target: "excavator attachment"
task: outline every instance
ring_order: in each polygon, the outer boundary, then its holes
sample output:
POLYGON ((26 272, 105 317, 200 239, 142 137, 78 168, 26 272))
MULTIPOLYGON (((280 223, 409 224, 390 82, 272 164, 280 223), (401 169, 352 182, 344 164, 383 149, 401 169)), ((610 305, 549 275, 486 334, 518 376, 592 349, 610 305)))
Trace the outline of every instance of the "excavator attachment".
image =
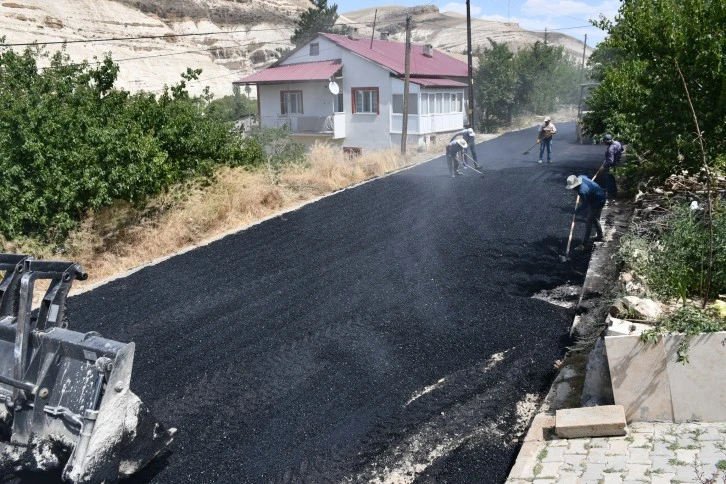
POLYGON ((171 442, 176 429, 167 429, 154 421, 148 409, 130 389, 135 343, 123 343, 103 338, 96 332, 80 333, 69 330, 66 318, 65 300, 74 280, 87 278, 80 265, 69 262, 40 261, 24 255, 0 254, 0 271, 5 272, 0 287, 0 476, 10 473, 62 469, 63 480, 74 483, 114 482, 139 470, 171 442), (37 279, 47 279, 50 283, 38 310, 32 311, 34 285, 37 279))

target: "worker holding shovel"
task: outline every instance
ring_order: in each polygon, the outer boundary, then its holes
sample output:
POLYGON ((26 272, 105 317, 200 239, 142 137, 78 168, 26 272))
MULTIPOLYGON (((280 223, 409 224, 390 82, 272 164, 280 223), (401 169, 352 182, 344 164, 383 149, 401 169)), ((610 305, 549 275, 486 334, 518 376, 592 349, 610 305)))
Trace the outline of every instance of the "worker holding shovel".
POLYGON ((538 163, 543 163, 543 156, 546 149, 547 154, 547 163, 552 163, 551 157, 552 149, 552 138, 557 132, 555 125, 551 121, 550 117, 547 115, 539 129, 536 143, 540 145, 540 154, 538 163))
POLYGON ((469 147, 466 141, 462 139, 457 139, 450 142, 446 147, 446 152, 447 160, 451 177, 460 176, 463 174, 459 170, 459 166, 458 153, 463 152, 469 147))
POLYGON ((475 146, 475 131, 471 128, 467 128, 462 130, 461 130, 454 133, 450 141, 450 142, 454 142, 458 136, 462 136, 464 140, 467 144, 471 154, 471 158, 474 163, 474 167, 478 170, 482 168, 478 163, 478 161, 475 146))
POLYGON ((591 232, 594 225, 596 232, 596 236, 592 242, 603 240, 603 231, 599 219, 606 200, 606 196, 604 190, 596 183, 585 175, 580 176, 570 175, 567 179, 566 189, 576 190, 578 197, 578 201, 582 201, 579 207, 576 206, 576 212, 580 212, 587 209, 587 219, 585 233, 582 244, 574 249, 580 251, 585 250, 585 244, 589 245, 591 232))

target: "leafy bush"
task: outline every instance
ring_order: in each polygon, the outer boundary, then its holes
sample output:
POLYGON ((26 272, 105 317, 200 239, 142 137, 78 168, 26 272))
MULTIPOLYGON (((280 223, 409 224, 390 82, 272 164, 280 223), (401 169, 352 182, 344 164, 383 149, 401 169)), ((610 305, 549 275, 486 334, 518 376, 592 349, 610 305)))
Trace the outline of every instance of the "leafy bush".
POLYGON ((114 87, 119 68, 109 56, 93 68, 86 62, 74 65, 63 51, 50 55, 35 46, 20 53, 8 49, 0 54, 0 103, 3 107, 3 115, 0 119, 0 186, 0 233, 6 240, 31 235, 46 240, 61 240, 89 210, 95 211, 119 199, 141 205, 149 197, 181 181, 211 174, 215 165, 221 163, 235 165, 260 163, 261 150, 230 132, 228 124, 203 114, 204 99, 190 97, 185 88, 187 81, 197 78, 200 71, 188 69, 179 84, 166 89, 159 97, 146 93, 132 94, 114 87), (41 70, 37 65, 40 58, 49 58, 50 66, 41 70))
POLYGON ((293 140, 289 129, 286 124, 281 127, 275 128, 262 128, 258 127, 253 129, 250 134, 250 138, 263 147, 266 154, 266 159, 268 163, 274 166, 280 166, 286 164, 298 162, 304 158, 306 150, 304 145, 293 140))
POLYGON ((677 361, 683 363, 688 363, 688 351, 691 338, 701 333, 709 333, 722 331, 726 331, 726 320, 720 318, 713 308, 709 308, 702 310, 690 305, 685 305, 660 321, 652 330, 645 331, 641 336, 644 341, 654 343, 664 334, 669 333, 677 333, 685 335, 684 339, 679 343, 677 354, 677 361))
MULTIPOLYGON (((703 295, 707 272, 707 264, 709 249, 709 233, 702 210, 692 211, 688 205, 674 205, 668 214, 659 218, 651 225, 652 229, 643 234, 630 234, 623 237, 619 252, 620 259, 634 272, 644 277, 651 290, 663 297, 677 297, 685 301, 690 295, 703 295)), ((726 208, 714 205, 714 259, 711 288, 712 293, 726 293, 726 208)))

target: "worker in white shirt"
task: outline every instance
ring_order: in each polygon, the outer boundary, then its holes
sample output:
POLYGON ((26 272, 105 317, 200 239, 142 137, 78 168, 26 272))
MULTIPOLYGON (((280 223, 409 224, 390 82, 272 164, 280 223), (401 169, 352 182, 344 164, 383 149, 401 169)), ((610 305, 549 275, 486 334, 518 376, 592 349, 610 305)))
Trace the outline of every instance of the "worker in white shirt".
POLYGON ((548 115, 544 120, 543 124, 540 126, 536 142, 540 144, 540 148, 539 163, 543 163, 543 156, 546 148, 547 156, 547 163, 552 163, 551 155, 552 151, 552 139, 557 130, 548 115))
POLYGON ((455 132, 450 141, 453 142, 458 136, 462 136, 464 140, 468 144, 468 149, 474 162, 474 167, 479 170, 481 167, 478 163, 477 155, 475 148, 475 131, 471 128, 465 128, 465 129, 455 132))

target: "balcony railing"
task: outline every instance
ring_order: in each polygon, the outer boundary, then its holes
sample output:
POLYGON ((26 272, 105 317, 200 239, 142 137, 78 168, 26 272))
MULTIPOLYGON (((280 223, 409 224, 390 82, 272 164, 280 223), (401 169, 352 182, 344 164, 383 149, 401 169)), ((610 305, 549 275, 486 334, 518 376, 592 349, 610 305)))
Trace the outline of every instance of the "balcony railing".
POLYGON ((345 137, 345 113, 336 113, 328 116, 310 116, 304 115, 282 116, 261 116, 261 126, 266 127, 280 127, 287 126, 293 134, 328 135, 335 139, 341 138, 345 137))

